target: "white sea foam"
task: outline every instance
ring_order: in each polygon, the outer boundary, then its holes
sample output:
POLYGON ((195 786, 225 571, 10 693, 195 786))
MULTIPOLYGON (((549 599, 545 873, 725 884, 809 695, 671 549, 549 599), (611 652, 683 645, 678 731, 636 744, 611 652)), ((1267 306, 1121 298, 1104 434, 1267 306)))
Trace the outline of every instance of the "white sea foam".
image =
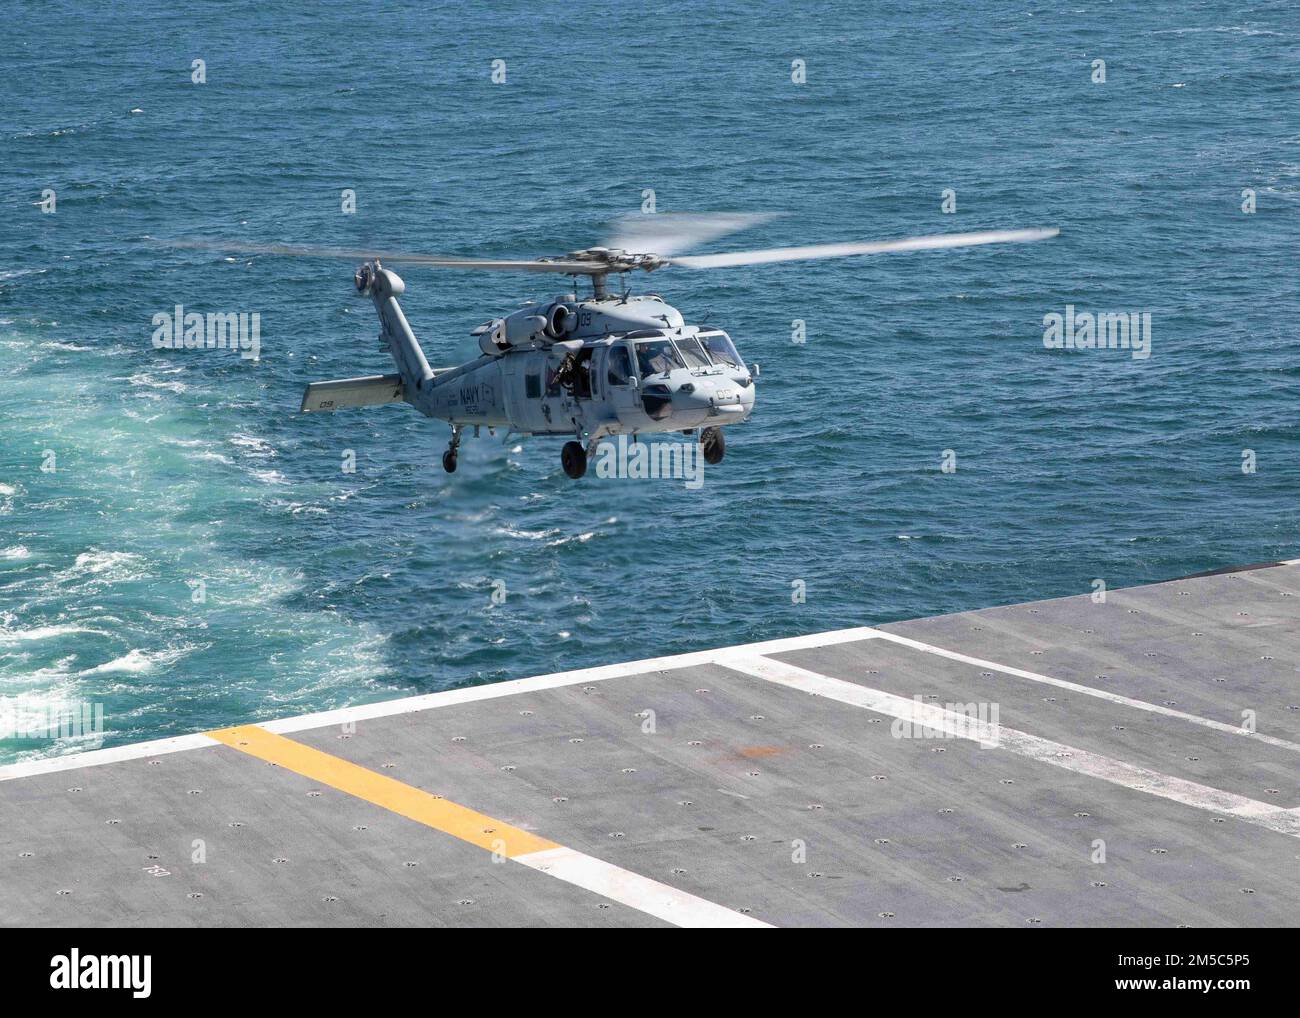
POLYGON ((589 531, 580 534, 563 537, 547 542, 547 547, 551 547, 562 546, 573 542, 584 543, 595 537, 595 531, 589 531))
POLYGON ((230 442, 235 445, 247 450, 247 455, 269 458, 277 455, 276 451, 266 440, 253 436, 237 434, 230 436, 230 442))
POLYGON ((555 535, 558 531, 552 528, 537 530, 526 530, 517 528, 510 524, 496 529, 496 533, 506 536, 530 540, 541 540, 555 535))
POLYGON ((1281 33, 1248 25, 1204 27, 1195 27, 1158 30, 1151 33, 1155 35, 1171 34, 1176 35, 1212 33, 1221 34, 1238 34, 1246 36, 1280 36, 1281 33))
POLYGON ((51 341, 40 344, 42 349, 53 349, 71 352, 88 352, 93 350, 94 348, 90 346, 79 345, 72 343, 60 341, 51 341))
POLYGON ((187 455, 185 458, 192 461, 201 461, 218 462, 225 465, 233 465, 234 461, 229 457, 223 454, 210 450, 206 450, 195 454, 187 455))
POLYGON ((78 555, 73 565, 57 574, 59 580, 70 580, 91 577, 102 580, 119 581, 137 578, 144 574, 140 567, 144 561, 141 556, 133 553, 117 551, 106 551, 93 548, 78 555))
POLYGON ((47 639, 78 633, 94 633, 100 635, 106 635, 99 630, 75 624, 69 623, 35 627, 23 630, 0 630, 0 645, 47 639))
POLYGON ((129 377, 128 381, 133 385, 155 389, 160 389, 179 394, 188 391, 189 386, 178 380, 165 380, 156 378, 148 372, 141 372, 129 377))
POLYGON ((188 652, 187 648, 148 651, 133 649, 121 657, 80 672, 80 676, 87 676, 112 673, 121 673, 138 674, 150 672, 159 666, 172 664, 188 652))
POLYGON ((140 556, 127 552, 101 551, 97 549, 92 549, 79 555, 75 561, 76 569, 96 574, 104 572, 119 566, 129 564, 140 560, 140 556))

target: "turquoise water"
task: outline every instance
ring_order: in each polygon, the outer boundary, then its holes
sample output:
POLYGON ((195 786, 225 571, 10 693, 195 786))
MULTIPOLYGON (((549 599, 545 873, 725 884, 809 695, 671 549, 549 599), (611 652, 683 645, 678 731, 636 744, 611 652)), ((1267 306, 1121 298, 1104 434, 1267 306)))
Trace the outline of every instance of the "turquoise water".
MULTIPOLYGON (((1300 202, 1300 33, 1292 4, 833 5, 812 16, 802 4, 636 5, 321 5, 291 16, 254 3, 193 6, 147 17, 88 3, 15 5, 0 51, 0 699, 27 709, 74 700, 104 704, 107 745, 462 685, 850 625, 879 622, 1152 581, 1221 566, 1296 556, 1300 464, 1297 249, 1300 202), (728 455, 697 492, 671 482, 564 478, 555 439, 467 440, 452 478, 438 466, 448 432, 403 406, 299 417, 305 382, 388 370, 371 307, 351 291, 351 264, 159 251, 139 242, 144 234, 377 247, 480 256, 556 255, 598 241, 602 222, 638 208, 651 187, 660 211, 781 211, 787 214, 710 250, 1053 224, 1063 236, 1039 245, 657 275, 646 283, 692 317, 723 326, 762 371, 754 420, 730 433, 728 455), (179 303, 192 310, 260 312, 262 356, 153 349, 151 316, 179 303), (1151 312, 1153 355, 1044 349, 1042 316, 1070 305, 1094 312, 1151 312), (357 214, 340 214, 341 189, 356 189, 357 214), (45 187, 57 192, 54 215, 37 207, 45 187), (790 82, 793 59, 806 61, 807 84, 790 82), (506 60, 506 84, 490 82, 492 60, 506 60), (957 191, 957 213, 941 212, 943 189, 957 191), (806 321, 807 343, 791 343, 792 320, 806 321), (206 84, 191 83, 193 59, 206 60, 206 84)), ((451 365, 474 354, 473 325, 561 287, 543 278, 410 270, 404 308, 434 365, 451 365)), ((6 740, 0 761, 76 750, 85 740, 6 740)))

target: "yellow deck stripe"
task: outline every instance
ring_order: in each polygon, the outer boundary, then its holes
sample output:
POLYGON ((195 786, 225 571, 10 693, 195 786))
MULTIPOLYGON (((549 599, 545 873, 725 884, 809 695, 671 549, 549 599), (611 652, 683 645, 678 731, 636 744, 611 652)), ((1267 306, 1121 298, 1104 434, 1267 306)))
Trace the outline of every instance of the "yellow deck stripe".
POLYGON ((402 782, 253 725, 248 725, 207 732, 210 737, 230 747, 376 805, 491 852, 511 858, 530 853, 560 848, 558 844, 402 782))

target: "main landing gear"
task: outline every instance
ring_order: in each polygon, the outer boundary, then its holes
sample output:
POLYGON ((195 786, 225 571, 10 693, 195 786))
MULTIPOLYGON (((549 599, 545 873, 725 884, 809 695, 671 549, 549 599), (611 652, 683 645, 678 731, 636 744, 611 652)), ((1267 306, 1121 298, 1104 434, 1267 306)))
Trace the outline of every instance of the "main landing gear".
POLYGON ((578 479, 584 476, 587 469, 587 451, 579 441, 570 440, 563 446, 561 454, 562 465, 565 473, 571 479, 578 479))
POLYGON ((702 430, 699 437, 705 462, 710 465, 716 465, 723 460, 725 452, 725 440, 721 428, 715 427, 710 427, 702 430))
POLYGON ((462 435, 462 428, 453 425, 451 438, 448 448, 442 455, 442 466, 447 473, 455 473, 458 463, 458 449, 462 435))

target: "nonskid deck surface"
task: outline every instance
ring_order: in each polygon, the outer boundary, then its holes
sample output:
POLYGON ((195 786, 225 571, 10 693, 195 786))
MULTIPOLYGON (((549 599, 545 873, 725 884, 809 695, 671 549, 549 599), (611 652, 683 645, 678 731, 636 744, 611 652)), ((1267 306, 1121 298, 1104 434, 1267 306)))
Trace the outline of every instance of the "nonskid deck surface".
POLYGON ((6 925, 865 926, 1295 925, 1300 909, 1300 563, 1289 563, 1110 592, 1100 605, 1088 595, 539 677, 0 768, 0 922, 6 925))

